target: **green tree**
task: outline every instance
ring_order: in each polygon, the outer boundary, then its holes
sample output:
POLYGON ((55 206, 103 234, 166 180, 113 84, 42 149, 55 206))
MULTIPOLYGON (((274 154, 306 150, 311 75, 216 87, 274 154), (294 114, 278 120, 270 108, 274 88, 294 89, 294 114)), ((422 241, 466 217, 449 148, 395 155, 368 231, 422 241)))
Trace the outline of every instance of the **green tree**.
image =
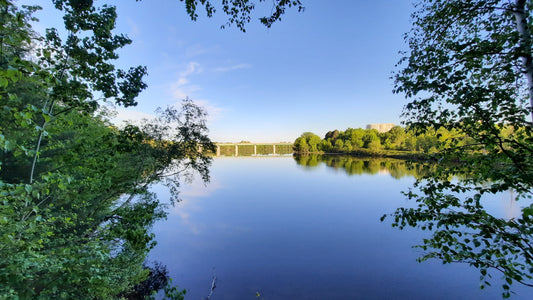
POLYGON ((334 146, 334 150, 337 152, 343 152, 344 150, 344 143, 342 139, 336 139, 335 142, 334 146))
POLYGON ((401 147, 402 147, 402 149, 409 151, 416 151, 417 149, 417 140, 413 133, 408 131, 407 136, 401 147))
POLYGON ((353 147, 350 140, 346 140, 344 143, 343 151, 348 153, 353 150, 353 147))
POLYGON ((401 61, 402 69, 395 74, 395 92, 405 94, 410 101, 406 106, 403 115, 411 129, 444 128, 449 131, 457 130, 465 137, 449 136, 446 150, 439 153, 441 161, 453 159, 461 164, 440 164, 435 173, 418 181, 414 189, 406 194, 419 203, 416 208, 400 208, 393 215, 395 225, 400 227, 413 226, 432 231, 432 235, 419 246, 427 252, 421 259, 437 258, 445 262, 464 262, 479 269, 482 277, 482 287, 488 283, 489 269, 501 272, 505 280, 503 297, 510 297, 510 285, 516 282, 533 287, 533 206, 525 206, 520 217, 513 219, 499 218, 491 215, 484 206, 485 195, 513 190, 518 199, 529 197, 533 186, 533 141, 532 122, 527 120, 533 113, 533 66, 532 49, 533 27, 533 2, 528 0, 505 1, 501 0, 428 0, 419 2, 417 11, 413 16, 413 28, 406 36, 410 50, 401 61), (461 180, 452 180, 449 174, 458 174, 461 180), (502 133, 502 128, 513 128, 512 132, 502 133))
POLYGON ((300 136, 305 139, 309 147, 309 151, 312 152, 318 152, 319 149, 318 148, 321 141, 321 138, 315 134, 311 132, 305 132, 300 136))
POLYGON ((364 137, 365 130, 360 128, 352 129, 354 128, 347 128, 343 133, 342 137, 344 141, 349 141, 352 146, 352 148, 357 149, 362 148, 364 144, 363 139, 363 135, 364 137))
POLYGON ((368 143, 367 148, 372 151, 378 151, 382 149, 382 146, 380 140, 373 140, 368 143))
POLYGON ((331 142, 332 141, 326 140, 322 140, 320 144, 319 150, 326 152, 331 152, 333 150, 333 146, 331 142))
POLYGON ((378 135, 379 134, 377 130, 373 129, 367 129, 369 130, 365 130, 365 134, 362 139, 364 143, 363 146, 365 148, 369 149, 371 142, 374 147, 378 144, 381 145, 380 143, 380 139, 378 135))
POLYGON ((335 130, 327 132, 324 138, 324 140, 327 140, 330 141, 333 145, 335 141, 338 138, 340 133, 339 132, 336 128, 335 130))
MULTIPOLYGON (((9 1, 0 1, 0 105, 0 196, 0 299, 112 299, 146 279, 149 270, 143 267, 143 261, 154 243, 149 228, 154 221, 165 216, 162 203, 148 191, 149 184, 166 179, 172 191, 176 191, 179 180, 174 175, 186 176, 196 170, 207 181, 210 158, 198 153, 199 145, 208 150, 213 146, 206 135, 205 112, 189 100, 184 100, 181 112, 173 108, 162 110, 159 118, 141 127, 129 125, 120 130, 112 126, 98 110, 97 96, 124 106, 136 105, 135 98, 146 86, 142 81, 145 67, 134 67, 127 71, 115 69, 116 50, 131 42, 125 36, 112 34, 117 13, 111 6, 93 7, 92 1, 53 1, 65 14, 65 24, 68 33, 64 42, 55 29, 50 29, 44 38, 33 32, 29 23, 37 7, 18 7, 9 1)), ((179 296, 179 291, 169 289, 169 293, 179 296)))
POLYGON ((393 149, 400 149, 402 144, 405 142, 406 137, 406 133, 404 129, 400 126, 394 126, 392 129, 387 132, 390 143, 390 148, 393 149))
POLYGON ((417 150, 426 153, 435 153, 439 147, 439 139, 434 128, 425 128, 423 132, 419 133, 416 137, 416 140, 417 150))
POLYGON ((295 140, 294 145, 294 151, 298 153, 309 153, 310 149, 305 138, 303 137, 299 137, 295 140))

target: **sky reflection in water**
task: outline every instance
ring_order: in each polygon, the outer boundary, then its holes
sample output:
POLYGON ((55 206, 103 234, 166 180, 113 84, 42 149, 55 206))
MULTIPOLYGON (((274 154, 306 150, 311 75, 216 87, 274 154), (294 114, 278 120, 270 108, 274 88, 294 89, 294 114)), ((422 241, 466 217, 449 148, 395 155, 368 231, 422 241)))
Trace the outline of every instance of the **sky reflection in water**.
MULTIPOLYGON (((204 299, 209 293, 213 275, 217 276, 217 286, 211 299, 257 299, 256 292, 261 294, 261 299, 499 299, 502 295, 497 281, 486 290, 479 290, 479 275, 475 269, 459 264, 443 265, 438 261, 416 263, 421 250, 411 248, 428 233, 413 229, 399 230, 391 227, 389 222, 380 222, 380 217, 400 206, 411 206, 399 192, 407 189, 414 181, 416 172, 394 164, 375 161, 362 163, 350 161, 352 168, 345 168, 346 162, 298 164, 292 157, 253 157, 249 158, 215 158, 211 171, 212 181, 206 187, 199 181, 183 187, 181 197, 183 201, 172 208, 167 220, 157 223, 153 228, 158 244, 150 255, 150 259, 160 261, 167 266, 176 284, 188 290, 186 299, 204 299)), ((511 203, 509 195, 498 195, 491 208, 505 215, 513 215, 519 213, 519 203, 511 203)), ((529 299, 533 291, 516 286, 517 294, 511 299, 529 299)), ((168 197, 168 191, 156 185, 155 189, 162 198, 168 197)))

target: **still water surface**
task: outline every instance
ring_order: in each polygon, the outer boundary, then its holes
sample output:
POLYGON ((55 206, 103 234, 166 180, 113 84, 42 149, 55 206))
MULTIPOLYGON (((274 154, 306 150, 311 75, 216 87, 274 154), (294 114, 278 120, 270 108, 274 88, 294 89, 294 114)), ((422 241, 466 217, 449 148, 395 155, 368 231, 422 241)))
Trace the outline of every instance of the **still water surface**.
MULTIPOLYGON (((204 299, 209 295, 213 276, 217 277, 212 299, 501 299, 500 281, 495 281, 492 287, 480 291, 478 270, 459 264, 444 265, 438 261, 416 262, 422 251, 413 248, 427 233, 415 229, 399 230, 390 226, 390 221, 380 222, 380 217, 400 206, 413 206, 399 193, 413 184, 417 170, 408 170, 402 162, 343 160, 338 157, 326 163, 318 161, 297 161, 291 157, 252 157, 248 158, 216 158, 211 169, 212 182, 206 187, 199 181, 183 187, 181 195, 182 201, 172 208, 167 220, 160 221, 153 228, 158 244, 150 254, 150 259, 160 261, 167 266, 176 284, 187 290, 186 299, 204 299)), ((516 215, 519 211, 518 204, 511 201, 509 194, 494 198, 493 209, 506 216, 516 215)), ((510 299, 533 299, 533 290, 516 286, 517 294, 510 299)), ((161 197, 168 197, 168 192, 160 187, 154 187, 161 197)))

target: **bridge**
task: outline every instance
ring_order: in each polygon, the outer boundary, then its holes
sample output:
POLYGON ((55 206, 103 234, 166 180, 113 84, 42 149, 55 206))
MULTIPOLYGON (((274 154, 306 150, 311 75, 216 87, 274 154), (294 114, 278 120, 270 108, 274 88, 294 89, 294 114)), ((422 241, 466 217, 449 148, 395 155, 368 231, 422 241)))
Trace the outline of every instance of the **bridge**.
POLYGON ((216 143, 216 156, 249 156, 272 155, 284 155, 293 153, 292 143, 216 143))

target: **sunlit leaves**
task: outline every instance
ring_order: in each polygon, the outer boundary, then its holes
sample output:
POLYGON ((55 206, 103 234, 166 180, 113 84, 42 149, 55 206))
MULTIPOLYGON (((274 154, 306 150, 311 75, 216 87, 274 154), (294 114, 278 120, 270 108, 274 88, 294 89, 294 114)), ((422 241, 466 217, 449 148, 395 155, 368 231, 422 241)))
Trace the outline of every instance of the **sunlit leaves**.
MULTIPOLYGON (((56 1, 56 6, 64 11, 68 35, 62 38, 57 30, 49 29, 45 37, 40 37, 32 31, 29 22, 36 7, 20 9, 8 1, 1 2, 0 71, 0 263, 0 298, 42 299, 112 299, 146 278, 147 273, 142 264, 154 244, 150 226, 165 215, 161 201, 149 192, 149 185, 167 176, 187 171, 189 167, 199 171, 206 180, 210 160, 198 151, 198 145, 210 150, 212 145, 206 135, 205 113, 191 101, 186 102, 184 110, 173 110, 168 116, 178 121, 173 128, 162 121, 155 126, 115 128, 96 113, 98 106, 96 98, 102 96, 125 106, 135 105, 136 97, 146 86, 142 80, 147 70, 143 67, 134 67, 127 71, 117 70, 114 65, 116 50, 131 42, 125 36, 112 34, 117 16, 113 7, 95 8, 92 0, 56 1)), ((176 298, 182 294, 174 289, 176 298)))

